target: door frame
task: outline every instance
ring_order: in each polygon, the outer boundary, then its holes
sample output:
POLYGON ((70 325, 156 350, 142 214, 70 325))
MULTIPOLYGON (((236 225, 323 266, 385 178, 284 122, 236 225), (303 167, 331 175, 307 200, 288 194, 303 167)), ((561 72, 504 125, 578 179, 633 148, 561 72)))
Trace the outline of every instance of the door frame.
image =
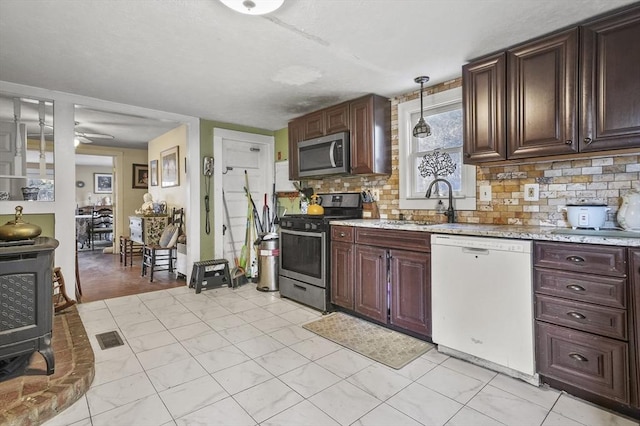
POLYGON ((274 136, 269 136, 218 128, 213 128, 213 149, 215 161, 213 180, 213 198, 214 202, 213 209, 214 255, 216 259, 223 259, 223 235, 221 231, 224 223, 224 217, 222 196, 223 166, 224 162, 222 145, 225 138, 238 139, 260 145, 265 148, 267 155, 267 169, 266 174, 268 182, 274 182, 274 154, 275 140, 274 136))

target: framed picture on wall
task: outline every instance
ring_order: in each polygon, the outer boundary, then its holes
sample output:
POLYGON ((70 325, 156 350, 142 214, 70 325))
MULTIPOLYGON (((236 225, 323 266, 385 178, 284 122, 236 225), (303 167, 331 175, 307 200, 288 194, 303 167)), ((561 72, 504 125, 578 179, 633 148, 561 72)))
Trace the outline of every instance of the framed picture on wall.
POLYGON ((94 173, 94 193, 98 194, 103 193, 113 193, 113 175, 105 173, 94 173))
POLYGON ((133 169, 132 172, 133 179, 132 184, 132 188, 137 189, 147 189, 148 187, 149 172, 147 164, 132 164, 133 169))
POLYGON ((161 152, 161 187, 170 187, 179 186, 179 147, 176 146, 161 152))
POLYGON ((150 186, 158 186, 158 160, 154 160, 150 161, 150 171, 149 169, 150 174, 149 179, 150 177, 150 186))

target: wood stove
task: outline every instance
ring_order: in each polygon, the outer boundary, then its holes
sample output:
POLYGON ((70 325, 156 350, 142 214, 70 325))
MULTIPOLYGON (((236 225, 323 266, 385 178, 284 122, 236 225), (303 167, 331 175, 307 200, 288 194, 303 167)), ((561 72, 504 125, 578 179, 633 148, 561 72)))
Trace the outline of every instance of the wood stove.
POLYGON ((53 253, 58 244, 57 240, 45 237, 39 237, 32 240, 0 242, 0 364, 22 359, 36 351, 40 352, 44 357, 47 365, 47 375, 54 374, 54 355, 51 345, 53 314, 52 291, 52 275, 53 253))

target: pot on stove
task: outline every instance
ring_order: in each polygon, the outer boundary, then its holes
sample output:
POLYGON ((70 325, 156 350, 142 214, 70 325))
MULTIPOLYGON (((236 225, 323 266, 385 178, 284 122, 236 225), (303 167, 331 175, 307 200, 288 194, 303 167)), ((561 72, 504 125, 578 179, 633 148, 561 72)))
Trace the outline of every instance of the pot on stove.
POLYGON ((311 203, 308 207, 307 212, 307 214, 312 215, 323 215, 324 213, 324 209, 321 204, 322 202, 322 198, 318 196, 318 195, 314 193, 311 197, 311 203))

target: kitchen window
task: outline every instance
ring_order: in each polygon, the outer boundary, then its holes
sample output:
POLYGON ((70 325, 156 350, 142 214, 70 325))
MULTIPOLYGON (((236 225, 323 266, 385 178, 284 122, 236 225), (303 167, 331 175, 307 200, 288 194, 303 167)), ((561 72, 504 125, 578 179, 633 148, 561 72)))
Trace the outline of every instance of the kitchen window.
POLYGON ((425 96, 423 100, 425 121, 431 126, 432 134, 425 138, 414 138, 411 131, 420 117, 420 99, 405 102, 398 105, 399 161, 400 209, 435 209, 441 199, 447 208, 448 188, 446 184, 439 183, 439 195, 434 186, 431 198, 427 199, 425 193, 434 176, 422 177, 419 168, 425 155, 431 155, 435 153, 448 154, 455 165, 453 174, 437 176, 449 181, 453 187, 454 205, 455 210, 476 210, 476 167, 462 164, 463 133, 462 94, 461 87, 447 91, 425 96))

